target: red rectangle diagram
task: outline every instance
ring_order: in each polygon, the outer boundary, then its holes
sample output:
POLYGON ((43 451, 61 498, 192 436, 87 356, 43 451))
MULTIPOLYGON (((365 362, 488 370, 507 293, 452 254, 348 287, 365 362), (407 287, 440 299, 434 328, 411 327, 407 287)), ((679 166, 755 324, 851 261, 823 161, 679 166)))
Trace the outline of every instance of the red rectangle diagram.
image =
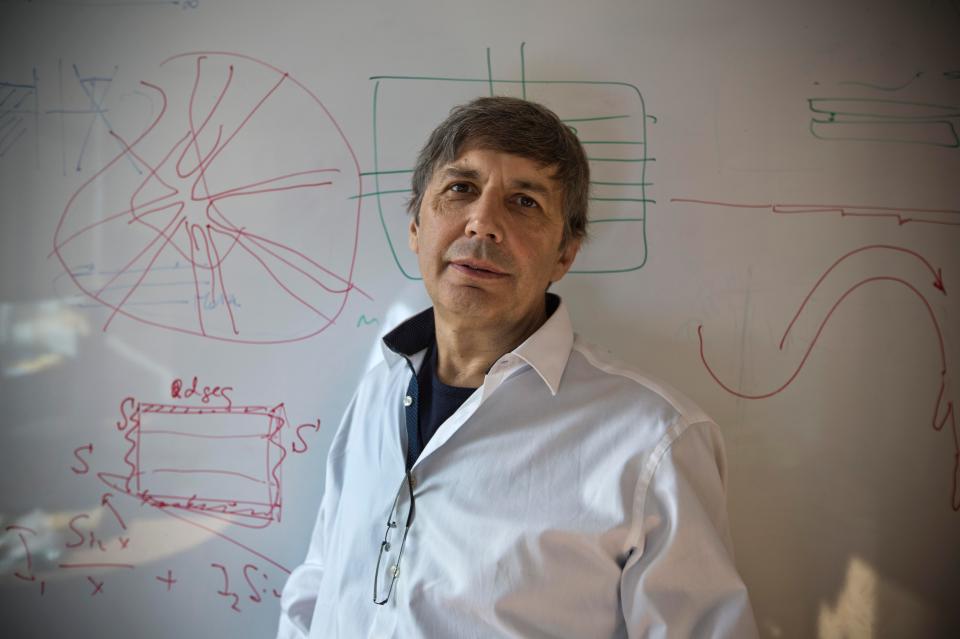
POLYGON ((144 501, 156 507, 183 509, 202 513, 235 523, 251 519, 262 521, 263 527, 281 519, 281 484, 280 467, 285 452, 279 437, 286 422, 283 404, 273 407, 257 406, 202 407, 141 403, 134 422, 136 426, 127 438, 135 445, 127 458, 133 467, 126 485, 144 501))

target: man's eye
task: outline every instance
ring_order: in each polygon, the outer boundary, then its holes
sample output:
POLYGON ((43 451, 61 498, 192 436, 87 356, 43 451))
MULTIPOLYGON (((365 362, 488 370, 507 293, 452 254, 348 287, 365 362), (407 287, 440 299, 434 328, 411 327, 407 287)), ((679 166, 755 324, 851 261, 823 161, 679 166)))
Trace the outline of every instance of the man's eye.
POLYGON ((470 190, 470 185, 463 183, 453 183, 449 188, 449 190, 458 193, 468 193, 470 190))
POLYGON ((538 203, 534 199, 527 196, 522 195, 518 197, 518 202, 521 207, 528 208, 537 207, 538 203))

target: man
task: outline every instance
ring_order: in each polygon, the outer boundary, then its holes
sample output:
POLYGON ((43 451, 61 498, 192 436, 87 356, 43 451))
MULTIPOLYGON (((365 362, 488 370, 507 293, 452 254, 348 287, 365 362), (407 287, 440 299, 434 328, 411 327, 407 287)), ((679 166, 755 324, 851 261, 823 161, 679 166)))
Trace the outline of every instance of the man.
POLYGON ((749 637, 757 635, 746 591, 733 563, 725 510, 723 446, 715 424, 682 395, 616 362, 575 337, 563 301, 545 291, 568 271, 586 234, 589 173, 586 157, 573 131, 543 106, 512 98, 481 98, 458 108, 431 135, 414 169, 409 238, 434 307, 404 322, 384 338, 385 361, 366 374, 348 408, 329 452, 325 492, 305 563, 292 573, 283 593, 279 637, 479 637, 749 637))

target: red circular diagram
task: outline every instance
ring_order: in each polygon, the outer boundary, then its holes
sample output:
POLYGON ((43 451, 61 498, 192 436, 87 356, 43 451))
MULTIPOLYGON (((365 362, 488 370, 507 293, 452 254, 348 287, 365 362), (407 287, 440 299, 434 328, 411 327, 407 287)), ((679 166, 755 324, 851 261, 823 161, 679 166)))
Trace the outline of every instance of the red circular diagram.
POLYGON ((248 343, 278 343, 305 339, 324 330, 339 317, 355 287, 352 281, 357 250, 360 201, 360 173, 357 159, 342 130, 316 95, 288 73, 248 56, 221 52, 179 54, 162 62, 153 82, 142 81, 140 89, 155 105, 148 127, 131 140, 111 130, 118 153, 70 197, 54 235, 54 251, 70 278, 88 296, 108 309, 104 331, 120 317, 165 329, 220 340, 248 343))

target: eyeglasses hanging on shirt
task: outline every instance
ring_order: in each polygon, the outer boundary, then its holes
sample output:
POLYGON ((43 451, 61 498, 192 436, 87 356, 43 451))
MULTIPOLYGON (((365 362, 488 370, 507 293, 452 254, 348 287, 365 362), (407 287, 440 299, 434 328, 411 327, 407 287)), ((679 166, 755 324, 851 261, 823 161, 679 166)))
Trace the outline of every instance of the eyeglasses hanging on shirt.
POLYGON ((384 538, 381 544, 374 577, 373 596, 373 602, 378 605, 384 605, 389 599, 400 571, 400 563, 408 532, 414 518, 415 506, 413 483, 413 477, 408 469, 405 474, 405 481, 402 481, 388 516, 384 538), (399 533, 398 529, 401 501, 405 489, 407 493, 407 506, 403 532, 398 547, 395 543, 399 533), (384 593, 382 593, 381 574, 385 568, 384 581, 389 580, 389 585, 384 593))

